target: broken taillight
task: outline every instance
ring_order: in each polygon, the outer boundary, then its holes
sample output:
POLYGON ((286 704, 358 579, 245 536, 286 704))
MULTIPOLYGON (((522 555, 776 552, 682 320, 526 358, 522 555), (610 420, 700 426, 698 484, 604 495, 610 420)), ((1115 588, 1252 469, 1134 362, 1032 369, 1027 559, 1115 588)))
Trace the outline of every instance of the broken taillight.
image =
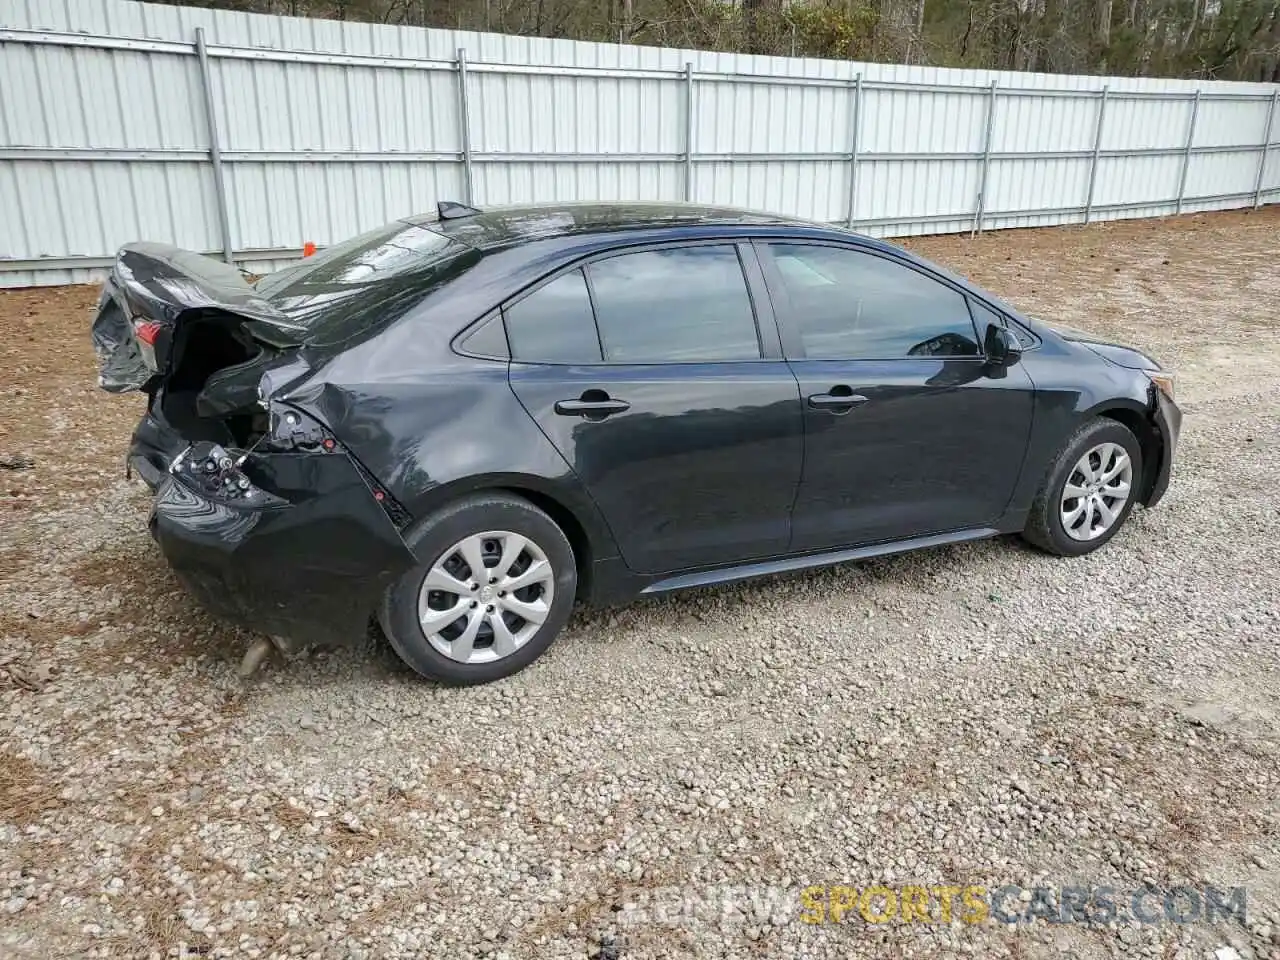
POLYGON ((268 432, 256 446, 264 451, 279 452, 334 452, 337 448, 336 441, 322 424, 302 411, 274 402, 268 402, 268 432))
POLYGON ((154 373, 160 373, 160 366, 157 356, 157 345, 165 328, 164 324, 157 321, 134 318, 132 324, 134 338, 138 346, 138 352, 147 368, 154 373))
POLYGON ((209 499, 262 507, 284 506, 286 501, 256 486, 242 470, 247 454, 239 456, 215 443, 202 441, 190 446, 176 457, 169 466, 169 472, 209 499))
POLYGON ((149 346, 154 347, 163 327, 161 323, 154 321, 146 321, 135 325, 135 335, 139 341, 149 346))

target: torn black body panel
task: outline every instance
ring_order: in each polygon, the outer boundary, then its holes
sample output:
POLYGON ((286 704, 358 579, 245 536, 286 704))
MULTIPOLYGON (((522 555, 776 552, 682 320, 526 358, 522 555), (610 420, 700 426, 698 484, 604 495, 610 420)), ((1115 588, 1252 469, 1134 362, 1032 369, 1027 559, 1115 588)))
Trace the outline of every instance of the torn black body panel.
POLYGON ((1182 411, 1160 391, 1153 389, 1154 405, 1153 423, 1159 439, 1160 460, 1157 469, 1151 471, 1151 482, 1143 503, 1148 507, 1153 507, 1158 504, 1166 492, 1171 479, 1173 463, 1182 422, 1182 411))
POLYGON ((122 247, 104 288, 91 336, 100 364, 99 386, 112 393, 154 388, 168 372, 181 329, 195 319, 218 323, 230 328, 232 339, 240 343, 240 356, 232 356, 233 363, 253 359, 260 345, 280 349, 301 344, 305 326, 293 321, 258 294, 234 267, 173 246, 139 242, 122 247))
POLYGON ((159 410, 152 407, 142 418, 133 433, 126 459, 128 472, 136 472, 154 493, 166 477, 170 463, 187 447, 190 441, 186 440, 165 422, 159 410))
POLYGON ((207 495, 186 478, 167 473, 160 480, 150 523, 151 531, 172 568, 190 592, 211 611, 251 629, 305 643, 337 644, 363 638, 370 616, 387 585, 415 563, 398 530, 372 494, 355 462, 340 450, 329 455, 277 454, 246 460, 245 473, 272 496, 267 504, 227 503, 207 495))

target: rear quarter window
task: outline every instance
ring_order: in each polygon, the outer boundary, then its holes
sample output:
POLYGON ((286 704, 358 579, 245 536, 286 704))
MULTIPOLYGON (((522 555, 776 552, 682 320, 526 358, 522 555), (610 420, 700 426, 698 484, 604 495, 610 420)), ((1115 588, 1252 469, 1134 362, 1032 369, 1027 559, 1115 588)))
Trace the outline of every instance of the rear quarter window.
POLYGON ((506 324, 512 359, 523 362, 569 364, 596 363, 601 362, 601 351, 589 293, 583 271, 575 269, 552 280, 505 309, 506 324))

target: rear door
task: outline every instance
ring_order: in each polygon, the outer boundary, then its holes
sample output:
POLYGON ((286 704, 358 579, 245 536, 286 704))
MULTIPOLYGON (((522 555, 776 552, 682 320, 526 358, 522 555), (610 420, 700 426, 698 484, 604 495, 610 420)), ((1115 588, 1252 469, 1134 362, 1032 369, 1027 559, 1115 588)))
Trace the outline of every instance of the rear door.
POLYGON ((789 514, 800 478, 803 427, 797 383, 781 354, 767 297, 753 298, 747 277, 750 270, 760 291, 759 268, 750 245, 721 241, 634 249, 601 257, 557 275, 503 309, 511 352, 510 383, 522 403, 583 482, 612 529, 625 563, 636 572, 657 573, 764 557, 785 552, 790 538, 789 514))
POLYGON ((778 311, 784 348, 801 387, 806 434, 804 474, 794 510, 792 549, 802 551, 866 544, 991 525, 1005 511, 1022 468, 1032 419, 1034 387, 1022 366, 994 368, 986 360, 966 293, 908 262, 878 252, 837 244, 773 242, 760 246, 763 265, 778 311))

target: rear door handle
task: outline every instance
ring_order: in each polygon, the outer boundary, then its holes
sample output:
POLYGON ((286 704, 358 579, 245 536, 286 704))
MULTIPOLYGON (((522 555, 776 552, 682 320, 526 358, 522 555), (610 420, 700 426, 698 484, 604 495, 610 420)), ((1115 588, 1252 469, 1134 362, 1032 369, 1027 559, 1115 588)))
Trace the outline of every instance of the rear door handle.
POLYGON ((863 395, 853 393, 852 389, 845 385, 838 385, 831 388, 829 392, 825 393, 810 395, 807 399, 809 406, 819 409, 847 410, 856 405, 867 402, 868 398, 863 395))
POLYGON ((604 391, 590 390, 584 392, 580 398, 557 401, 554 406, 555 413, 564 416, 580 416, 593 420, 600 420, 617 413, 624 412, 630 408, 630 403, 624 400, 610 398, 604 391))

